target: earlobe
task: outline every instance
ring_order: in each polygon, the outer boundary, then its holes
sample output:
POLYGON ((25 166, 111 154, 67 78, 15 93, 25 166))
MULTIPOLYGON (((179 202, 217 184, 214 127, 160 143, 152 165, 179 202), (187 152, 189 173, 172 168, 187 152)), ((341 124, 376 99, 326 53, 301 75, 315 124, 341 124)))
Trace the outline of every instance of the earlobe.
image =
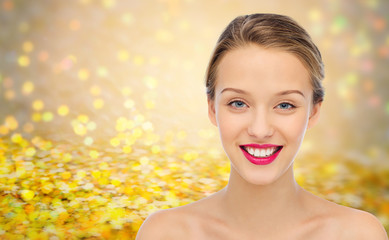
POLYGON ((210 120, 213 125, 217 126, 216 116, 214 100, 213 100, 209 98, 208 99, 208 116, 210 120))
POLYGON ((309 129, 316 125, 319 119, 320 115, 320 111, 322 102, 321 102, 314 104, 314 105, 311 110, 310 117, 309 117, 307 129, 309 129))

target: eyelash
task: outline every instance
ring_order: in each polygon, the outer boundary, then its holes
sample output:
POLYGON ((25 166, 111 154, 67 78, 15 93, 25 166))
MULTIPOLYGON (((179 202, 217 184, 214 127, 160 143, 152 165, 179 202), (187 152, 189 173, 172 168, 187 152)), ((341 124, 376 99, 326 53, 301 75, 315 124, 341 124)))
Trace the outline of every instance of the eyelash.
POLYGON ((283 102, 279 104, 275 107, 282 110, 284 110, 289 111, 295 109, 296 107, 296 106, 290 103, 286 102, 283 102), (281 108, 278 106, 284 105, 282 104, 287 104, 288 106, 288 108, 281 108))
MULTIPOLYGON (((296 106, 288 102, 283 102, 279 104, 275 107, 275 108, 287 111, 290 111, 296 108, 296 106), (280 108, 281 105, 284 105, 285 104, 289 106, 286 108, 280 108)), ((247 107, 247 104, 240 100, 234 100, 230 102, 229 101, 228 105, 236 109, 240 109, 244 107, 247 107), (239 107, 233 105, 237 103, 241 103, 243 105, 239 107)))
POLYGON ((247 104, 240 100, 234 100, 230 102, 229 101, 228 105, 234 107, 232 108, 239 109, 245 107, 247 107, 247 104), (234 103, 241 103, 245 106, 239 107, 234 106, 234 103))

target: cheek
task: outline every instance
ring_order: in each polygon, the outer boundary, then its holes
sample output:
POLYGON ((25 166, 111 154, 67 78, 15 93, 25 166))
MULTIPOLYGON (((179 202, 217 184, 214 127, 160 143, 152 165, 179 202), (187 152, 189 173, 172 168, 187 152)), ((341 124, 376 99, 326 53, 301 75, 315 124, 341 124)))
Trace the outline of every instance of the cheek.
POLYGON ((245 117, 241 115, 237 114, 232 114, 227 111, 229 110, 223 110, 216 113, 219 130, 222 140, 222 141, 231 140, 235 139, 242 131, 245 127, 245 117))
POLYGON ((281 119, 278 124, 279 128, 281 131, 289 141, 290 142, 295 142, 299 144, 303 138, 305 134, 308 122, 306 114, 295 114, 297 115, 292 115, 289 117, 283 118, 281 122, 281 119))

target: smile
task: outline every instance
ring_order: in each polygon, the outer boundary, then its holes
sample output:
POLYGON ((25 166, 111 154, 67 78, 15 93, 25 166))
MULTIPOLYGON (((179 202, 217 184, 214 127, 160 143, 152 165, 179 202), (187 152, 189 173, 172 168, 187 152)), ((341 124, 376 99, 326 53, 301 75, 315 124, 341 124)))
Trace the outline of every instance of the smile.
POLYGON ((245 157, 252 163, 256 165, 266 165, 272 163, 276 158, 280 152, 283 147, 279 145, 266 144, 264 145, 254 144, 250 144, 248 145, 241 145, 240 147, 245 157))

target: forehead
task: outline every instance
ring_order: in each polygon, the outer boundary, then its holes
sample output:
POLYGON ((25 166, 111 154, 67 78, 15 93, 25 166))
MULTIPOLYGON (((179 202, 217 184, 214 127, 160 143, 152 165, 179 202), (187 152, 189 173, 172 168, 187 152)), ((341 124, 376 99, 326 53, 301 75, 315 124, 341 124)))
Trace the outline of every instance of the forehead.
POLYGON ((225 85, 237 85, 252 82, 252 84, 263 84, 260 86, 268 85, 273 87, 286 88, 290 87, 311 88, 309 72, 299 59, 294 54, 278 49, 266 49, 253 44, 231 50, 224 55, 219 64, 217 71, 216 89, 224 86, 225 85))

